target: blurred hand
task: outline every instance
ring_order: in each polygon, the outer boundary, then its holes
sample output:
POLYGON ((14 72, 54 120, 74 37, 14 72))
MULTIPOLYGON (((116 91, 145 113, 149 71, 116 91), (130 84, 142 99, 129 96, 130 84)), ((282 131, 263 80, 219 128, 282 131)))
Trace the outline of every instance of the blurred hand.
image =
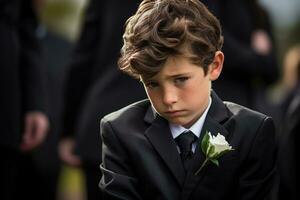
POLYGON ((23 136, 20 147, 21 151, 26 152, 32 150, 41 144, 45 139, 48 132, 49 126, 49 121, 46 115, 41 112, 33 111, 34 112, 29 112, 25 114, 24 125, 24 131, 23 136))
POLYGON ((60 141, 59 146, 59 155, 61 160, 67 164, 71 166, 77 167, 81 165, 81 161, 80 157, 74 154, 75 143, 74 139, 70 138, 64 138, 60 141))
POLYGON ((267 33, 263 30, 257 30, 252 33, 252 47, 256 52, 260 54, 265 55, 269 54, 271 52, 272 44, 270 39, 267 33))

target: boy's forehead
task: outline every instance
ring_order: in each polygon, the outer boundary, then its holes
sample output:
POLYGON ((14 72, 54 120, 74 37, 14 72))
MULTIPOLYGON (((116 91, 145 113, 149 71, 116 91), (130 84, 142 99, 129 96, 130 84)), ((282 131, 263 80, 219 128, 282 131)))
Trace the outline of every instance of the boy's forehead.
POLYGON ((159 73, 162 73, 166 75, 167 76, 175 76, 178 74, 186 73, 190 72, 194 70, 194 67, 201 68, 201 67, 193 63, 190 58, 189 58, 185 56, 172 56, 168 58, 166 62, 163 66, 159 73))
POLYGON ((151 77, 140 76, 142 81, 153 80, 163 78, 163 79, 174 78, 185 75, 189 75, 195 72, 195 70, 203 70, 203 68, 197 65, 192 63, 189 58, 188 58, 184 56, 171 56, 173 57, 169 57, 165 64, 161 67, 161 69, 158 73, 151 77))

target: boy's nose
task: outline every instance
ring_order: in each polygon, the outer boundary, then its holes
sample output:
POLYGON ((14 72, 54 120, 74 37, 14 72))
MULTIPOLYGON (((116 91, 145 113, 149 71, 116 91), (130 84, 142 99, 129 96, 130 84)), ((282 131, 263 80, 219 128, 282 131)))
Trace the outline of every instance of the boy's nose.
POLYGON ((166 105, 171 105, 177 102, 178 98, 176 92, 175 92, 172 90, 165 90, 163 96, 163 103, 166 105))

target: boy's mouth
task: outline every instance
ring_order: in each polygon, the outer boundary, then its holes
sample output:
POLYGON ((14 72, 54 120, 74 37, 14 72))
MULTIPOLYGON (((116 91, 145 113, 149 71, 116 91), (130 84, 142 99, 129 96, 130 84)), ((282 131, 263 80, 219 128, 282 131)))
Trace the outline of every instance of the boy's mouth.
POLYGON ((171 110, 173 111, 169 111, 165 112, 166 115, 172 117, 178 116, 183 114, 184 110, 171 110))

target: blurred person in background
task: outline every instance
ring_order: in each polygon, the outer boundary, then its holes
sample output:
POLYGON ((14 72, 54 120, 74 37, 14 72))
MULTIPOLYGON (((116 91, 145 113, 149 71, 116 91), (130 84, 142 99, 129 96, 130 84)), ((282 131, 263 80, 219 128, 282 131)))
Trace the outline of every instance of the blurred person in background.
POLYGON ((213 87, 222 99, 232 101, 259 111, 272 116, 271 110, 269 108, 269 104, 266 98, 266 91, 278 78, 278 73, 277 61, 275 55, 275 47, 272 33, 272 29, 267 12, 260 6, 256 0, 222 0, 218 1, 206 0, 202 0, 213 12, 220 20, 222 25, 225 39, 224 42, 223 51, 226 56, 222 75, 213 85, 213 87))
POLYGON ((292 101, 287 112, 284 122, 285 125, 280 138, 279 155, 279 163, 280 183, 278 188, 279 192, 278 196, 278 200, 297 200, 300 198, 299 189, 299 165, 298 167, 299 159, 299 152, 297 149, 297 143, 299 142, 300 124, 300 88, 298 88, 297 92, 292 101))
POLYGON ((66 18, 74 12, 75 5, 74 1, 69 3, 64 0, 55 1, 51 0, 34 0, 37 16, 40 22, 38 29, 38 37, 40 38, 43 49, 43 53, 47 84, 47 97, 48 107, 47 111, 51 127, 48 133, 47 138, 39 148, 34 152, 33 159, 33 164, 36 175, 33 180, 39 183, 35 187, 36 198, 44 200, 65 199, 66 193, 63 185, 59 184, 64 178, 65 173, 64 172, 58 154, 58 147, 59 136, 61 132, 61 118, 63 94, 63 90, 62 88, 67 60, 70 54, 72 46, 71 40, 65 35, 63 35, 58 26, 61 23, 66 23, 66 18), (57 26, 51 26, 50 22, 55 21, 57 16, 60 16, 60 20, 55 22, 57 26))
POLYGON ((282 80, 281 81, 280 89, 282 92, 282 98, 279 104, 280 110, 280 117, 279 121, 283 121, 286 116, 286 113, 289 106, 294 97, 297 93, 300 86, 300 44, 296 45, 293 45, 286 53, 283 60, 282 80))
POLYGON ((146 97, 141 83, 137 85, 135 80, 118 70, 117 61, 119 57, 122 44, 122 35, 126 19, 134 13, 138 5, 139 1, 110 0, 101 1, 97 0, 90 0, 85 14, 85 18, 80 37, 75 47, 68 66, 65 88, 65 95, 63 119, 63 136, 60 141, 59 150, 61 159, 66 163, 72 166, 82 167, 85 177, 88 200, 97 200, 101 199, 101 194, 98 186, 101 176, 99 166, 101 162, 100 120, 103 116, 128 104, 146 97))
POLYGON ((28 199, 38 199, 35 195, 37 194, 36 187, 40 183, 35 180, 36 172, 33 166, 33 153, 41 144, 46 138, 49 126, 49 121, 46 112, 46 86, 45 82, 46 78, 45 70, 41 53, 41 46, 36 33, 38 22, 32 1, 12 0, 0 0, 0 89, 1 93, 0 104, 1 115, 0 116, 1 137, 0 144, 0 154, 3 161, 0 166, 1 179, 0 200, 28 199))
POLYGON ((298 164, 299 162, 297 146, 297 142, 299 142, 300 124, 300 45, 296 45, 287 52, 284 61, 284 82, 288 88, 290 88, 281 106, 281 120, 283 123, 280 130, 280 134, 278 136, 279 145, 278 162, 278 166, 280 177, 280 183, 278 187, 278 200, 297 200, 300 198, 299 189, 299 168, 298 164))

